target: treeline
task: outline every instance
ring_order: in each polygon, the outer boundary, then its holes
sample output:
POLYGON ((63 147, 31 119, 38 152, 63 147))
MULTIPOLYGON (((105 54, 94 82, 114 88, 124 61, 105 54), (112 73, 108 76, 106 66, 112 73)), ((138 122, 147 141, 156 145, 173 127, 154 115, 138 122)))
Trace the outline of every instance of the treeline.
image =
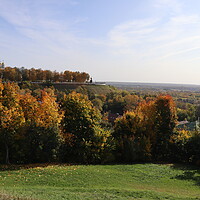
MULTIPOLYGON (((200 134, 198 129, 192 132, 176 129, 177 118, 176 107, 172 97, 167 95, 162 95, 155 97, 143 97, 123 91, 112 92, 105 95, 82 94, 76 92, 72 92, 68 94, 57 91, 51 88, 32 90, 25 88, 20 88, 16 83, 0 82, 0 163, 25 163, 52 162, 89 163, 106 163, 121 162, 126 163, 154 161, 174 161, 198 163, 200 160, 200 134), (117 112, 118 119, 110 117, 117 112)), ((89 92, 83 89, 82 93, 89 92)))
POLYGON ((35 68, 27 69, 23 67, 21 68, 14 67, 16 68, 8 67, 4 67, 6 68, 0 68, 0 78, 4 81, 15 81, 19 82, 24 81, 39 82, 43 81, 60 82, 85 82, 90 80, 90 76, 88 73, 84 72, 74 72, 66 70, 67 71, 62 72, 50 71, 51 70, 33 69, 35 68))

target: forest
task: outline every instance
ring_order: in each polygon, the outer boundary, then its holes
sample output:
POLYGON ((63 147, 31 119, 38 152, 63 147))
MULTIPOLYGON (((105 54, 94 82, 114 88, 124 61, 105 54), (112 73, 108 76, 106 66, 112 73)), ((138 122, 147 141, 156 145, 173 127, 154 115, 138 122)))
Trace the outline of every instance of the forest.
POLYGON ((0 87, 0 163, 7 163, 20 164, 53 162, 72 163, 94 164, 117 163, 155 162, 182 162, 200 165, 200 132, 197 119, 200 115, 199 99, 200 95, 194 92, 174 91, 164 93, 148 91, 129 91, 121 90, 111 87, 111 91, 106 93, 95 91, 90 92, 89 88, 80 87, 75 90, 60 91, 50 87, 43 88, 40 86, 27 81, 18 85, 16 82, 1 80, 0 87), (186 126, 191 123, 195 123, 193 128, 186 126), (180 126, 181 122, 188 122, 184 125, 180 126))

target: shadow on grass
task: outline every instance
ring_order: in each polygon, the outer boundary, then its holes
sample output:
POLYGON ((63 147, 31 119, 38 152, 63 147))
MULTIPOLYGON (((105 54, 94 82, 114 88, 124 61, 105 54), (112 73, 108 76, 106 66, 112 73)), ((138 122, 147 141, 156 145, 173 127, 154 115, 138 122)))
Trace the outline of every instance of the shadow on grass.
POLYGON ((82 165, 86 165, 84 166, 91 165, 103 165, 101 166, 108 165, 112 165, 110 166, 119 165, 127 165, 144 164, 149 164, 149 162, 141 162, 125 163, 120 162, 118 163, 114 163, 98 164, 100 163, 96 164, 74 163, 63 163, 59 162, 57 163, 41 163, 25 164, 10 164, 8 165, 4 164, 0 164, 0 171, 11 171, 23 169, 28 169, 40 167, 43 168, 50 166, 65 166, 82 165))
POLYGON ((176 177, 172 177, 175 179, 182 180, 190 180, 194 182, 196 184, 194 185, 200 186, 200 168, 196 166, 192 165, 175 164, 174 163, 171 167, 174 169, 181 170, 183 171, 183 174, 175 176, 176 177))

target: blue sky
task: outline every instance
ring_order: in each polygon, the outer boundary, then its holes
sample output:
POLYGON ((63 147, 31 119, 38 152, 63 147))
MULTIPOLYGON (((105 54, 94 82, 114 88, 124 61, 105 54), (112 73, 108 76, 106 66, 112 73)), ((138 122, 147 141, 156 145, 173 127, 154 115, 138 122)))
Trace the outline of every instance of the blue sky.
POLYGON ((4 59, 5 65, 31 68, 31 67, 61 71, 67 70, 78 71, 86 71, 97 81, 121 81, 144 82, 185 83, 200 84, 200 0, 90 0, 0 0, 0 61, 4 59))

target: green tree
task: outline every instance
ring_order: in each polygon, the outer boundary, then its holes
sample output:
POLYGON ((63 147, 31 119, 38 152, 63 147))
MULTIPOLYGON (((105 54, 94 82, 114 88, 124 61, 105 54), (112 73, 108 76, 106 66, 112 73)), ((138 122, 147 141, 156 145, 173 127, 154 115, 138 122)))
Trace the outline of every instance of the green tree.
POLYGON ((98 162, 101 158, 101 154, 105 146, 107 139, 109 135, 109 131, 106 131, 100 127, 101 116, 98 110, 93 107, 92 103, 88 100, 87 96, 77 93, 73 92, 65 96, 62 102, 62 108, 64 112, 64 117, 62 121, 63 133, 65 140, 65 152, 64 152, 66 160, 72 160, 78 162, 98 162))

